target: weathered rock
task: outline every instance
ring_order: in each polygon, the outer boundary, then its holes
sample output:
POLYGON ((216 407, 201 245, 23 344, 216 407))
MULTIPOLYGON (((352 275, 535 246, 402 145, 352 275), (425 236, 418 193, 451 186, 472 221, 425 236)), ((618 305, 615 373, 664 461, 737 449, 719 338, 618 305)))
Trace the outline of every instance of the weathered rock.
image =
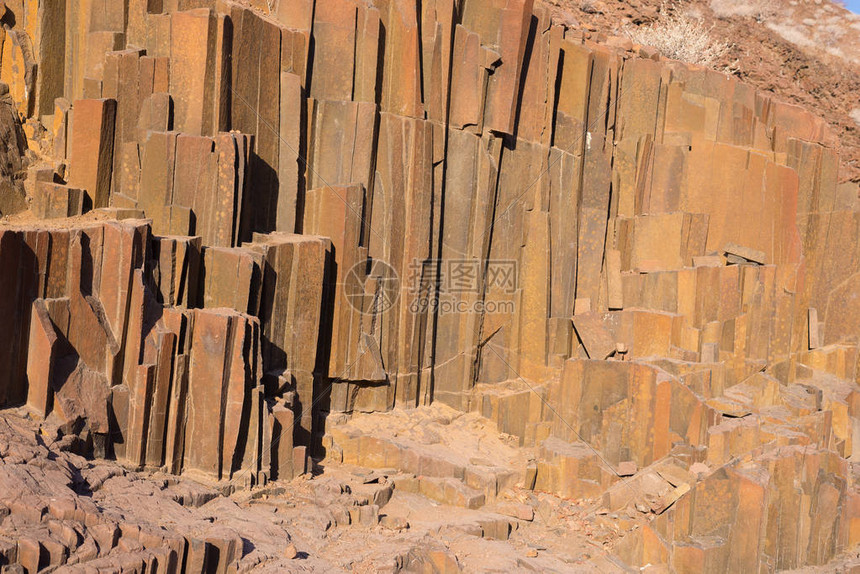
POLYGON ((111 176, 114 159, 114 143, 116 112, 116 101, 111 99, 88 99, 75 101, 73 105, 74 118, 71 133, 71 149, 70 153, 71 169, 69 184, 87 191, 90 207, 95 208, 107 207, 110 202, 110 194, 111 176))
MULTIPOLYGON (((412 533, 415 517, 385 516, 399 492, 472 514, 457 527, 475 540, 506 540, 515 526, 544 522, 540 500, 500 496, 520 483, 531 495, 591 498, 607 509, 594 523, 619 534, 604 546, 625 566, 715 572, 798 568, 824 564, 857 543, 859 496, 846 462, 856 453, 860 398, 860 212, 855 189, 839 185, 834 137, 823 120, 715 72, 664 59, 623 39, 578 33, 532 0, 399 2, 392 0, 132 0, 114 3, 13 1, 2 4, 0 111, 0 213, 13 217, 0 231, 0 406, 22 406, 62 448, 232 488, 264 486, 272 478, 284 490, 318 474, 320 459, 379 471, 330 507, 331 523, 412 533)), ((24 494, 0 500, 17 535, 13 544, 0 535, 0 560, 29 570, 57 566, 154 571, 245 571, 263 564, 236 532, 208 523, 175 536, 128 521, 99 519, 99 510, 24 494)), ((459 568, 449 552, 400 550, 396 567, 459 568)), ((546 571, 544 550, 515 558, 546 571)), ((96 489, 120 476, 86 482, 96 489)))

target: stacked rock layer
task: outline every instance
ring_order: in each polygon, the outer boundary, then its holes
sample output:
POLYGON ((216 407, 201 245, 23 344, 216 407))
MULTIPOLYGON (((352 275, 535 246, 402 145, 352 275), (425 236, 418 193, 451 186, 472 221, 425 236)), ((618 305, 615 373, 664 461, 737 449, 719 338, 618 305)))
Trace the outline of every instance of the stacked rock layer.
MULTIPOLYGON (((347 452, 324 432, 331 414, 409 408, 437 401, 485 415, 540 455, 531 475, 536 488, 574 497, 621 496, 623 468, 644 468, 666 458, 721 469, 662 507, 656 521, 626 537, 618 556, 628 565, 667 564, 677 571, 773 570, 825 563, 860 540, 860 499, 849 469, 860 413, 860 210, 856 187, 838 184, 839 162, 827 124, 805 110, 777 102, 724 74, 663 60, 651 50, 589 37, 552 21, 548 11, 529 0, 287 0, 239 4, 226 0, 11 0, 4 7, 0 74, 10 90, 1 102, 11 166, 26 185, 8 188, 4 216, 29 209, 34 218, 0 227, 0 406, 22 405, 85 436, 95 454, 135 466, 247 486, 304 473, 309 456, 347 452), (27 139, 29 165, 13 153, 27 139)), ((379 453, 358 452, 354 461, 372 466, 379 453)))

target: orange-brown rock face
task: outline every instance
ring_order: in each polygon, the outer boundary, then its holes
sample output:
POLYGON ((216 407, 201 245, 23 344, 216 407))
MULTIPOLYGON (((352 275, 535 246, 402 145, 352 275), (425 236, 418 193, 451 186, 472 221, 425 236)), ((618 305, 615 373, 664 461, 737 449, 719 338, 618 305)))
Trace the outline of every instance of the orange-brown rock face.
MULTIPOLYGON (((497 473, 409 457, 409 447, 326 427, 326 419, 440 403, 484 415, 533 455, 522 484, 564 497, 599 499, 605 508, 654 515, 644 528, 631 529, 611 551, 617 563, 636 568, 651 563, 675 572, 771 571, 826 563, 860 542, 859 492, 851 469, 860 423, 860 206, 857 187, 837 186, 839 162, 827 124, 805 110, 783 104, 719 73, 654 58, 652 50, 621 51, 558 24, 531 1, 284 0, 264 3, 200 0, 106 2, 17 0, 3 4, 0 70, 10 89, 0 105, 3 214, 29 209, 0 228, 0 407, 25 406, 29 416, 78 436, 86 454, 223 485, 250 487, 303 474, 311 457, 427 475, 409 484, 429 497, 474 509, 516 482, 497 473), (25 199, 11 182, 23 168, 24 133, 31 151, 25 199)), ((25 542, 11 560, 33 571, 25 542)), ((215 571, 188 558, 176 569, 215 571)))

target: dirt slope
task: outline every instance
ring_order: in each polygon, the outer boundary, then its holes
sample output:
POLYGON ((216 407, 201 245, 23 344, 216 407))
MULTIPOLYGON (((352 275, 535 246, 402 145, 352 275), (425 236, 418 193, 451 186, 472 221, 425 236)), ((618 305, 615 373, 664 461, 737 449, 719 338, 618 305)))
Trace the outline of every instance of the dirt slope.
POLYGON ((546 4, 553 7, 557 17, 569 23, 576 23, 596 34, 623 35, 632 28, 649 25, 671 15, 685 15, 702 20, 714 40, 730 43, 731 47, 715 67, 724 69, 760 90, 773 93, 786 102, 797 104, 815 112, 830 124, 839 138, 843 166, 839 176, 842 181, 860 182, 860 16, 853 14, 840 5, 826 0, 754 0, 750 2, 735 0, 684 0, 668 3, 657 0, 546 0, 546 4))

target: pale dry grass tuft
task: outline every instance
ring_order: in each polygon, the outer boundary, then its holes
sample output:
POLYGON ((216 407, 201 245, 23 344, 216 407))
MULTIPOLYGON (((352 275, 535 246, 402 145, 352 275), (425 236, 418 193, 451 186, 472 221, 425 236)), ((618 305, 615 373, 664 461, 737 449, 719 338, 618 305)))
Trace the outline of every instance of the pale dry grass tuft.
POLYGON ((779 6, 775 0, 710 0, 710 7, 716 16, 720 18, 739 17, 744 18, 751 17, 760 23, 767 21, 777 13, 779 6))
POLYGON ((711 28, 706 27, 703 23, 685 15, 677 15, 664 18, 648 26, 626 28, 627 35, 636 43, 651 46, 659 50, 664 57, 704 66, 714 68, 730 49, 730 44, 712 38, 710 34, 711 28))

